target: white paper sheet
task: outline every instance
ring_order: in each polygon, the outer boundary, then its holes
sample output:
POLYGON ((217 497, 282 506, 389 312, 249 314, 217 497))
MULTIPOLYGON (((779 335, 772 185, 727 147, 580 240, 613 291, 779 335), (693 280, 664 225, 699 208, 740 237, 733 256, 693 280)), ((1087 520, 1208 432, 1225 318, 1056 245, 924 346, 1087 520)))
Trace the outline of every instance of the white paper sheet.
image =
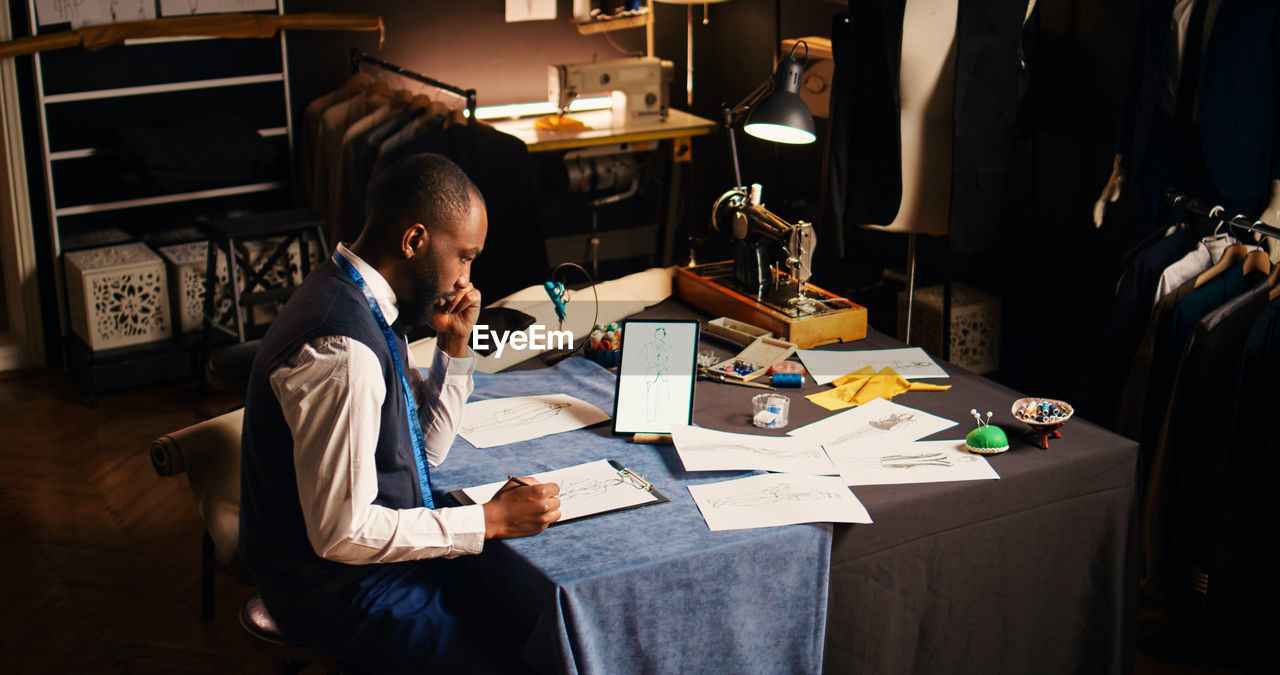
POLYGON ((837 453, 847 447, 878 449, 892 445, 910 442, 956 425, 956 422, 883 399, 876 399, 870 402, 793 430, 788 434, 821 443, 834 463, 837 453))
POLYGON ((578 429, 610 419, 609 415, 590 403, 564 394, 548 394, 544 395, 512 397, 472 402, 465 406, 459 435, 477 448, 488 448, 578 429))
POLYGON ((276 10, 276 0, 160 0, 160 9, 162 16, 178 16, 200 14, 246 12, 269 10, 276 10))
POLYGON ((862 504, 837 477, 776 473, 760 475, 718 483, 688 486, 690 491, 711 531, 753 528, 812 522, 872 523, 871 518, 862 504))
POLYGON ((999 479, 999 476, 983 456, 968 452, 962 440, 944 441, 920 441, 909 443, 857 447, 843 446, 831 452, 831 457, 845 483, 850 486, 904 484, 999 479))
POLYGON ((42 25, 70 22, 73 28, 119 22, 155 19, 155 4, 150 0, 36 0, 37 22, 42 25))
POLYGON ((731 433, 683 425, 672 425, 672 437, 677 451, 687 471, 742 470, 760 470, 817 475, 833 475, 838 472, 820 445, 809 439, 786 436, 767 436, 731 433))
MULTIPOLYGON (((608 460, 602 459, 593 462, 536 474, 530 477, 544 483, 549 482, 558 484, 561 516, 560 522, 659 501, 651 492, 640 488, 610 464, 608 460)), ((503 480, 462 490, 474 503, 481 504, 488 502, 507 481, 503 480)))
POLYGON ((557 0, 505 0, 505 19, 507 23, 514 22, 537 20, 552 20, 556 18, 557 0))
POLYGON ((797 353, 816 384, 828 384, 840 377, 869 365, 878 371, 887 366, 905 378, 910 379, 945 378, 950 376, 922 349, 917 347, 896 349, 841 351, 800 349, 797 353))

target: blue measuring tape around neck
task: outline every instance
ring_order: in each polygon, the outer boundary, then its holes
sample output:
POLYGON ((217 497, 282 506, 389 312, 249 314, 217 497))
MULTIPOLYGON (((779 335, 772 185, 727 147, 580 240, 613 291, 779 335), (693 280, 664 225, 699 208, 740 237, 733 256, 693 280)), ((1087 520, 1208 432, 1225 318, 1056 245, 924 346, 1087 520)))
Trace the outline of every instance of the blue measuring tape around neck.
POLYGON ((389 325, 370 289, 358 271, 344 256, 335 250, 332 258, 360 288, 386 340, 403 392, 408 423, 413 445, 414 455, 423 507, 433 509, 434 505, 431 493, 424 435, 416 413, 415 400, 401 361, 397 344, 399 339, 389 325))

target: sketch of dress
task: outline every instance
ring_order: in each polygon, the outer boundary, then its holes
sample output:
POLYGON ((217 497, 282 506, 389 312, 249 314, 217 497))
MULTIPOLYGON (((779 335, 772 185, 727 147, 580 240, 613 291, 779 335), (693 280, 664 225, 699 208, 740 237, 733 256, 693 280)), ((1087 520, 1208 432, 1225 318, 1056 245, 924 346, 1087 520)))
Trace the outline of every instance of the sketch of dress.
POLYGON ((775 486, 737 495, 712 498, 707 502, 714 507, 737 506, 758 506, 772 503, 789 502, 816 501, 840 499, 842 495, 812 488, 808 486, 785 483, 781 483, 775 486))
POLYGON ((666 329, 660 327, 655 330, 653 339, 641 349, 640 359, 645 368, 646 409, 647 419, 650 423, 660 422, 664 419, 670 390, 669 375, 672 357, 670 344, 666 340, 666 329))
POLYGON ((561 410, 570 407, 570 403, 562 402, 532 401, 518 404, 508 408, 502 408, 476 420, 468 420, 462 427, 461 431, 465 434, 471 434, 498 429, 510 429, 542 421, 559 415, 561 410))
POLYGON ((679 447, 680 452, 699 452, 718 451, 731 452, 735 451, 744 452, 750 452, 771 457, 797 458, 802 457, 819 457, 820 453, 814 448, 802 447, 782 448, 732 444, 728 443, 710 443, 706 444, 684 445, 679 447))
POLYGON ((881 367, 888 367, 899 371, 909 369, 925 368, 934 365, 931 361, 894 360, 880 363, 881 367))
POLYGON ((891 413, 878 419, 870 421, 864 426, 855 429, 831 442, 832 446, 843 444, 864 437, 890 431, 901 426, 908 426, 913 423, 915 417, 914 413, 891 413))

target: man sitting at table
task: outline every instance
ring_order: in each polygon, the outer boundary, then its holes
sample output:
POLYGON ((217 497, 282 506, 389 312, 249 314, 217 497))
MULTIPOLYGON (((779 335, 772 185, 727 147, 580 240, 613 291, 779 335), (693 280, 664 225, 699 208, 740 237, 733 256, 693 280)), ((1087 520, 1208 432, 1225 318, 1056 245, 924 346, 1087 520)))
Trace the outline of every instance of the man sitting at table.
POLYGON ((253 366, 245 406, 242 471, 241 552, 267 608, 286 635, 375 672, 424 671, 456 672, 489 670, 500 648, 457 612, 466 609, 452 599, 458 588, 445 579, 457 571, 440 559, 481 552, 485 538, 521 537, 539 533, 559 517, 555 484, 507 485, 487 504, 435 509, 430 495, 429 467, 444 461, 460 424, 464 404, 471 391, 475 358, 467 343, 480 308, 480 293, 469 283, 470 263, 480 254, 487 232, 486 208, 475 186, 457 166, 439 155, 418 155, 389 166, 370 186, 366 224, 351 248, 339 244, 331 260, 318 267, 295 292, 265 335, 253 366), (418 371, 402 334, 424 320, 437 331, 437 351, 425 380, 418 371))

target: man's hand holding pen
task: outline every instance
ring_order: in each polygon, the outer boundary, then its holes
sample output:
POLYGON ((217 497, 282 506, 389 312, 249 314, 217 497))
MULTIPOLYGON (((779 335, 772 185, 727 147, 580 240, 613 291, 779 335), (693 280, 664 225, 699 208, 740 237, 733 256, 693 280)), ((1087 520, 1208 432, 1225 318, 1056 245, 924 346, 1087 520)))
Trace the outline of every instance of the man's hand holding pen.
POLYGON ((531 478, 510 477, 507 483, 499 489, 492 499, 483 505, 486 525, 486 538, 515 538, 529 536, 540 533, 560 518, 559 486, 554 483, 539 483, 531 478))

